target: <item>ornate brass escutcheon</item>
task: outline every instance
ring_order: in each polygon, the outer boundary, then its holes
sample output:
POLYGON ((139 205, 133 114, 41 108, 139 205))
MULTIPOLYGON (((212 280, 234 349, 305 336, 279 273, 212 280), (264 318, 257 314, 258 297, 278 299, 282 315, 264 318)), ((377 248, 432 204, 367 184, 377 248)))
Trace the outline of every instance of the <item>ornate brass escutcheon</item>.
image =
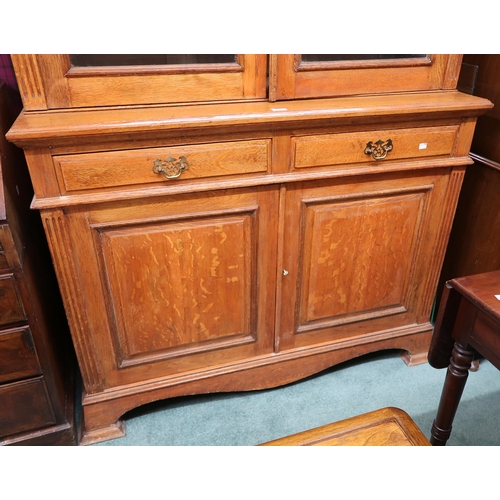
POLYGON ((155 159, 153 167, 153 172, 157 174, 163 174, 165 178, 170 179, 175 179, 179 177, 185 170, 189 169, 189 164, 185 156, 180 156, 179 159, 172 157, 168 157, 163 163, 161 159, 155 159))
POLYGON ((392 141, 390 138, 386 141, 379 140, 374 143, 371 141, 368 142, 364 151, 365 154, 370 155, 376 160, 380 160, 385 158, 390 151, 392 151, 393 147, 392 141))

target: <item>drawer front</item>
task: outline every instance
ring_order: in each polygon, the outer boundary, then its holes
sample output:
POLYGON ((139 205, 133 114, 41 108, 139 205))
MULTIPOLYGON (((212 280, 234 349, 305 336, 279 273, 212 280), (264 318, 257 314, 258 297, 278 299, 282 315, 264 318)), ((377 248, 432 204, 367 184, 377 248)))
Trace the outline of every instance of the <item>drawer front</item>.
POLYGON ((0 271, 7 271, 21 265, 11 230, 9 224, 2 224, 0 227, 0 271))
POLYGON ((15 281, 14 276, 10 274, 6 275, 0 276, 0 325, 5 325, 21 321, 27 320, 15 281))
POLYGON ((313 136, 305 136, 292 138, 292 148, 293 154, 292 167, 297 168, 302 168, 365 163, 373 163, 379 161, 415 159, 434 157, 446 157, 452 155, 455 141, 459 126, 447 126, 445 127, 436 127, 393 130, 379 130, 367 132, 332 134, 313 136))
POLYGON ((55 156, 54 161, 62 193, 93 189, 173 182, 214 177, 256 173, 264 173, 270 171, 271 149, 271 139, 169 147, 61 156, 55 156), (160 165, 153 170, 157 159, 160 165))
POLYGON ((9 264, 7 260, 6 254, 3 242, 0 236, 0 270, 5 270, 9 269, 9 264))
POLYGON ((37 429, 51 425, 56 423, 55 418, 45 384, 42 378, 14 383, 0 386, 0 437, 37 429))
POLYGON ((10 382, 38 375, 41 371, 38 359, 35 350, 33 339, 30 331, 28 327, 7 330, 0 332, 0 383, 10 382))

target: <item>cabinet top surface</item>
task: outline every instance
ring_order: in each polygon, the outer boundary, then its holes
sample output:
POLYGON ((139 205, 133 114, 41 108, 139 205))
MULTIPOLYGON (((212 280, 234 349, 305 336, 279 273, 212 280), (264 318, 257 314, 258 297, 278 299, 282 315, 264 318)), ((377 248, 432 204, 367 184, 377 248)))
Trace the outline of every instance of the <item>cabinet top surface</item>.
POLYGON ((84 140, 96 137, 153 133, 167 133, 173 131, 184 131, 230 129, 244 130, 253 127, 287 128, 302 126, 312 126, 329 119, 331 126, 346 120, 352 123, 367 117, 382 118, 459 116, 464 117, 483 114, 493 106, 489 100, 454 91, 428 92, 365 96, 273 102, 247 102, 182 106, 162 106, 91 109, 71 111, 22 112, 7 135, 9 140, 23 147, 33 147, 51 145, 74 139, 84 140))

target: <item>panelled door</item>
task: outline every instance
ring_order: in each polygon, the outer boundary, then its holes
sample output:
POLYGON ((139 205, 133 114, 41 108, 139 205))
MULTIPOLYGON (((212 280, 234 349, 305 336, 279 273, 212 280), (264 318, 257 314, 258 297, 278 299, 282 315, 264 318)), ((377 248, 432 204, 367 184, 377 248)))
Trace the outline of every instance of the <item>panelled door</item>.
POLYGON ((444 169, 419 174, 389 174, 340 180, 297 183, 287 187, 283 247, 282 298, 278 337, 279 350, 283 350, 352 339, 357 339, 390 329, 428 322, 435 290, 435 281, 444 248, 438 249, 447 187, 449 181, 448 170, 444 169))
POLYGON ((278 187, 264 187, 182 195, 97 206, 67 209, 68 230, 76 264, 77 283, 86 312, 87 327, 75 342, 80 358, 92 359, 95 383, 94 392, 109 387, 215 367, 273 352, 275 307, 278 187))

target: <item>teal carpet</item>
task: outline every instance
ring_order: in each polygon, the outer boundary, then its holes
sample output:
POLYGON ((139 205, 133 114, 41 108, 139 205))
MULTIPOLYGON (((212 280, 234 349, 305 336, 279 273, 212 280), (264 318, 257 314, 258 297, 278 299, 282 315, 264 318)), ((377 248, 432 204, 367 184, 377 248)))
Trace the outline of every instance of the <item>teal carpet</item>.
MULTIPOLYGON (((98 446, 251 446, 305 430, 388 406, 400 407, 410 415, 426 436, 430 438, 430 430, 437 408, 446 370, 437 370, 425 364, 408 368, 394 351, 369 355, 344 363, 304 380, 280 388, 250 392, 203 395, 178 398, 150 404, 125 414, 126 437, 93 445, 98 446)), ((500 446, 500 429, 498 416, 500 408, 500 372, 485 360, 481 360, 479 371, 470 373, 456 418, 448 446, 500 446)))
POLYGON ((448 498, 458 486, 478 485, 471 493, 493 494, 498 490, 496 448, 500 443, 499 411, 500 407, 500 372, 483 360, 478 371, 470 374, 448 446, 439 448, 427 447, 258 447, 253 445, 387 406, 396 406, 406 411, 428 437, 437 408, 445 373, 426 364, 408 368, 395 352, 383 352, 344 363, 307 379, 276 389, 242 393, 204 395, 172 399, 138 408, 125 415, 127 433, 125 437, 86 447, 32 447, 29 452, 21 447, 5 447, 0 453, 3 498, 12 500, 50 496, 54 500, 66 498, 69 494, 79 500, 90 497, 129 500, 150 498, 188 500, 211 497, 221 500, 293 500, 333 498, 343 495, 357 499, 381 496, 386 500, 419 499, 424 495, 434 498, 448 498), (464 453, 455 447, 472 446, 464 453), (487 453, 479 446, 489 446, 487 453))

